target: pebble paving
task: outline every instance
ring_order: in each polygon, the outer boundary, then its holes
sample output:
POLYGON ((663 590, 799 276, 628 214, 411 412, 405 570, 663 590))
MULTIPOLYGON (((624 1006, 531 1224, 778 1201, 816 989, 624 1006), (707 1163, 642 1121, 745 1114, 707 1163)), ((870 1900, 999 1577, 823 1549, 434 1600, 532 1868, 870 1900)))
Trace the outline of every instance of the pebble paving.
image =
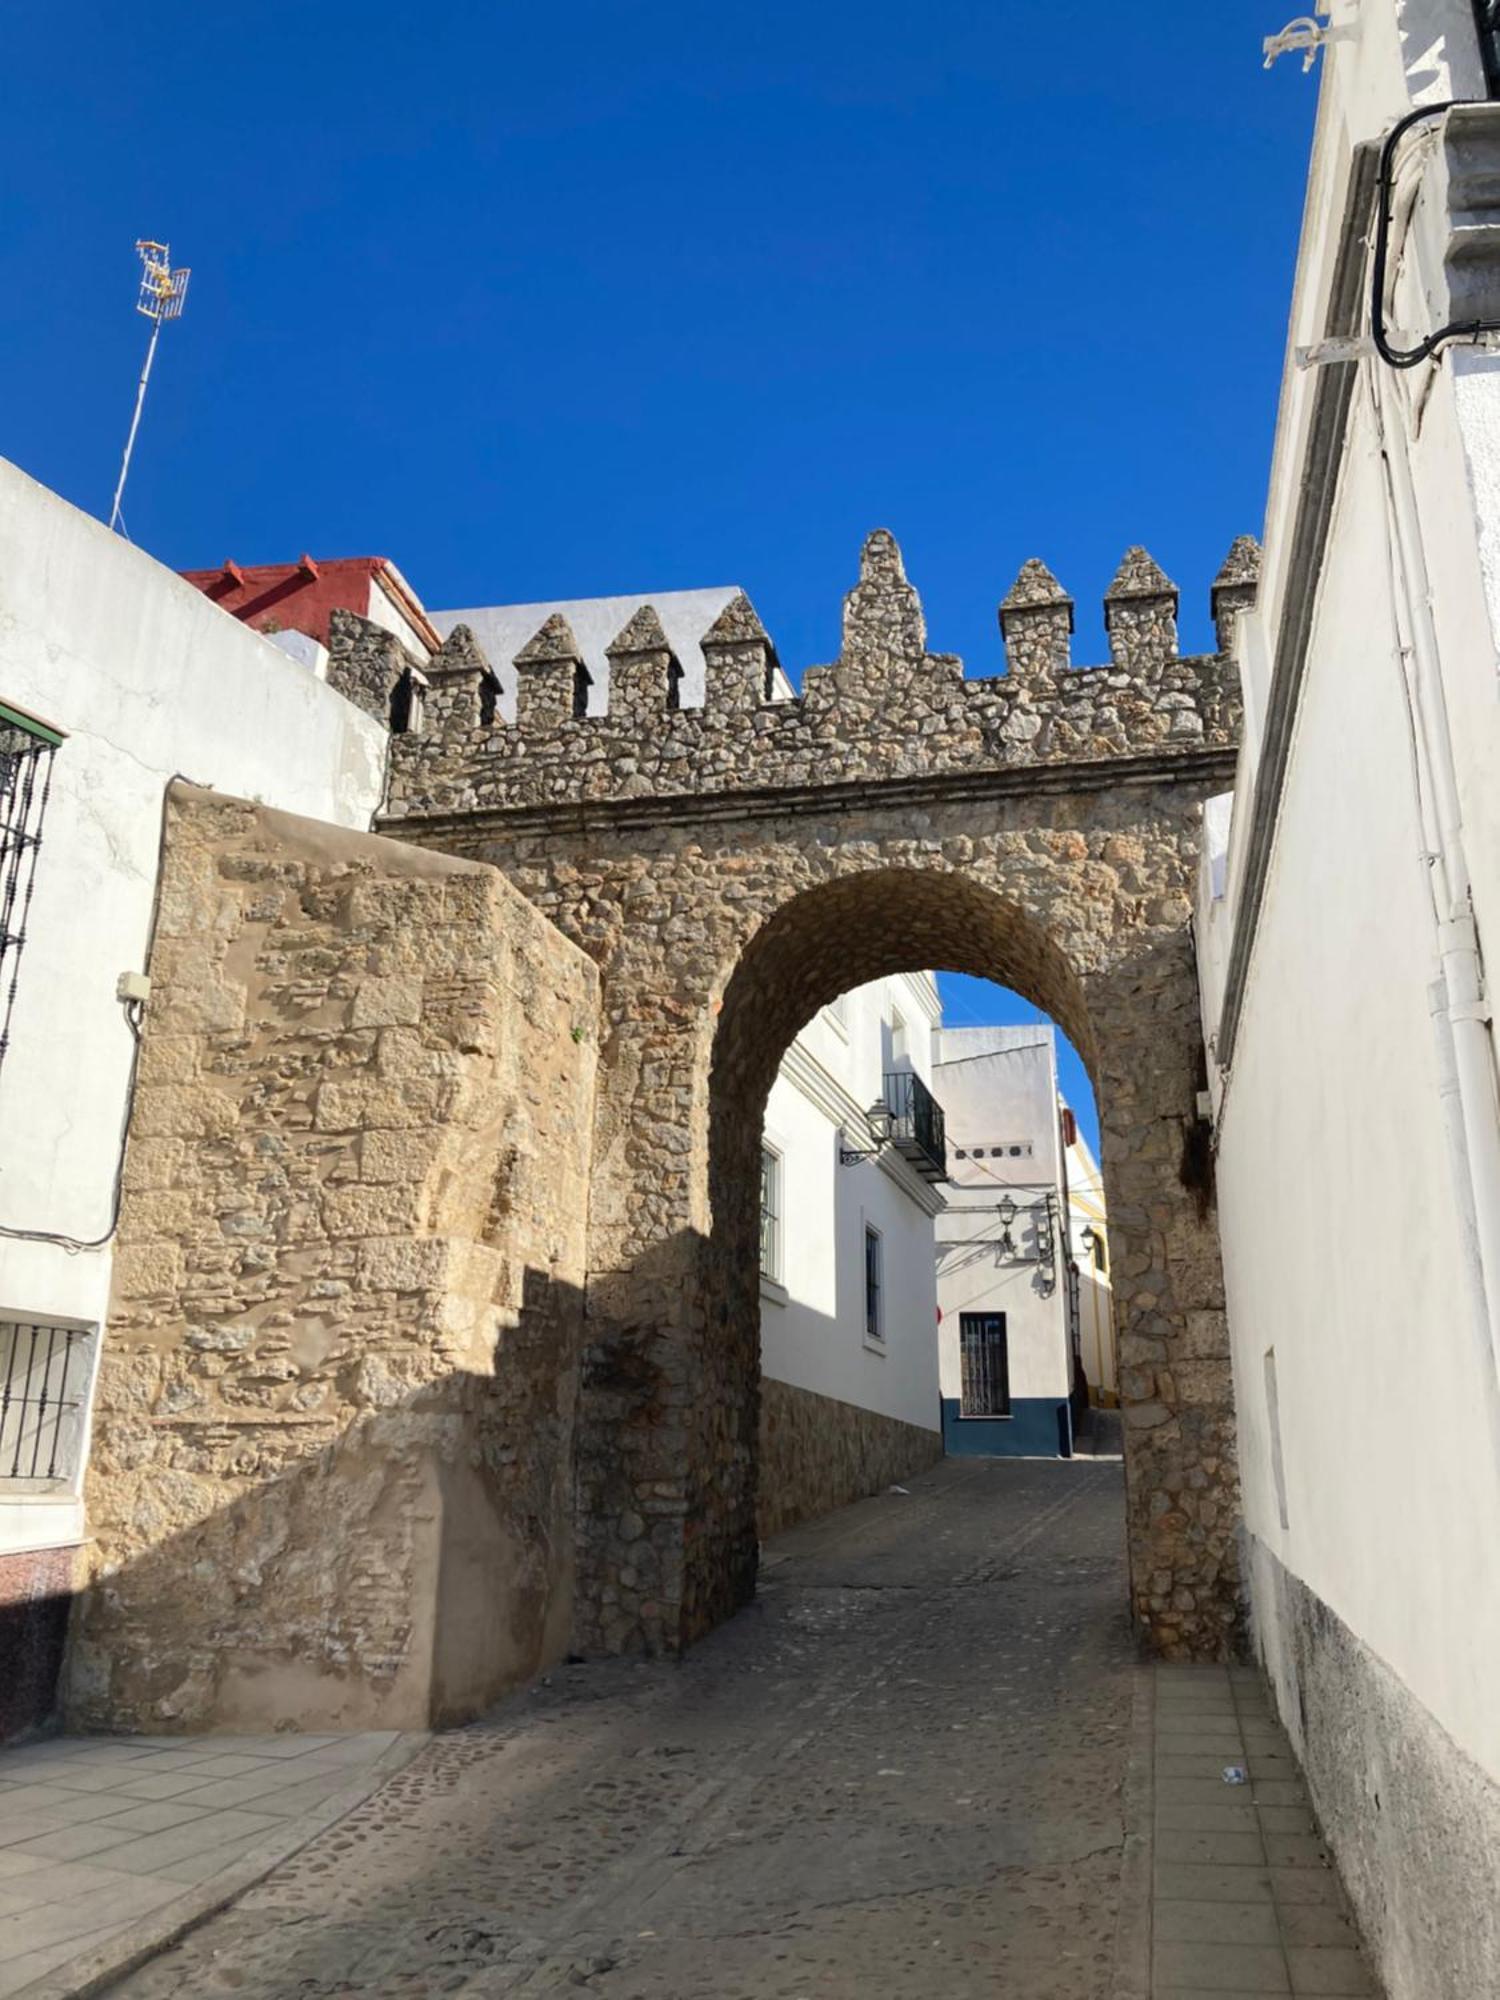
POLYGON ((769 1553, 757 1602, 682 1660, 567 1665, 475 1726, 443 1736, 374 1797, 231 1908, 112 1990, 123 2000, 181 2000, 181 1996, 534 1995, 584 1991, 615 2000, 797 2000, 797 1996, 1020 1995, 1032 2000, 1083 2000, 1112 1993, 1132 1716, 1143 1673, 1125 1614, 1121 1468, 1106 1462, 947 1461, 918 1480, 781 1538, 769 1553))

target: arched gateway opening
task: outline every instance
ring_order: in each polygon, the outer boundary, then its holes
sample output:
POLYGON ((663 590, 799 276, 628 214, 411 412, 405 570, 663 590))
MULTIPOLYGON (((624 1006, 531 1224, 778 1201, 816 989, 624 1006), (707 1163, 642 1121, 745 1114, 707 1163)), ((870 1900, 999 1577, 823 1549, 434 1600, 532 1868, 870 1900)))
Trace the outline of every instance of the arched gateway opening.
MULTIPOLYGON (((753 1518, 763 1519, 758 1413, 761 1318, 759 1271, 761 1124, 771 1084, 794 1036, 840 994, 896 973, 936 969, 965 972, 1012 987, 1058 1020, 1078 1048, 1091 1051, 1086 1008, 1077 980, 1056 949, 1020 907, 956 870, 897 868, 863 871, 805 891, 783 906, 749 942, 728 981, 717 1021, 710 1072, 709 1192, 710 1234, 705 1277, 707 1317, 725 1374, 714 1393, 724 1410, 741 1413, 741 1435, 727 1462, 738 1465, 740 1448, 750 1453, 749 1500, 753 1518)), ((733 1537, 743 1534, 744 1522, 737 1508, 733 1537)))
MULTIPOLYGON (((485 662, 461 625, 432 665, 439 727, 394 740, 389 832, 492 862, 598 966, 602 991, 589 1201, 586 1320, 574 1442, 576 1642, 586 1650, 677 1649, 746 1602, 755 1581, 756 1191, 761 1112, 779 1059, 804 1021, 845 988, 894 970, 947 968, 1005 982, 1054 1016, 1088 1063, 1100 1103, 1104 1189, 1111 1214, 1133 1612, 1155 1647, 1172 1657, 1223 1657, 1238 1627, 1232 1397, 1211 1189, 1196 1171, 1202 1053, 1189 922, 1204 800, 1230 778, 1238 729, 1237 675, 1228 654, 1178 655, 1175 588, 1143 550, 1130 550, 1105 600, 1112 662, 1095 670, 1070 666, 1071 600, 1041 563, 1028 563, 1000 608, 1009 672, 971 680, 954 656, 928 652, 922 609, 890 535, 875 532, 845 603, 841 656, 789 692, 753 607, 735 596, 702 636, 703 705, 673 703, 678 643, 646 605, 608 647, 607 713, 573 717, 561 696, 585 649, 560 612, 514 658, 516 726, 488 733, 473 720, 485 662)), ((1249 559, 1220 573, 1213 600, 1221 635, 1255 588, 1249 559)))
MULTIPOLYGON (((1116 1268, 1146 1282, 1127 1291, 1136 1322, 1145 1302, 1158 1328, 1174 1309, 1169 1249, 1190 1282, 1188 1239, 1202 1227, 1196 1198, 1181 1178, 1189 1113, 1151 1117, 1176 1030, 1190 1062, 1191 1022, 1171 1019, 1168 969, 1139 963, 1120 976, 1091 978, 1049 934, 1035 904, 1048 870, 1030 870, 1031 907, 968 873, 941 866, 860 868, 790 897, 750 938, 723 987, 708 1070, 708 1228, 695 1280, 702 1294, 690 1316, 704 1327, 698 1444, 685 1493, 684 1640, 694 1637, 750 1595, 754 1581, 758 1370, 759 1366, 758 1203, 761 1117, 778 1064, 797 1031, 840 992, 891 973, 929 967, 964 972, 1011 986, 1056 1020, 1085 1059, 1098 1090, 1106 1186, 1116 1226, 1116 1268), (1145 1003, 1148 1016, 1130 1033, 1120 1014, 1121 991, 1145 1003), (1101 1042, 1088 1000, 1091 982, 1112 1033, 1101 1042)), ((1190 1468, 1172 1464, 1158 1425, 1132 1426, 1127 1457, 1133 1608, 1167 1650, 1200 1648, 1193 1615, 1204 1613, 1226 1645, 1236 1616, 1231 1557, 1232 1522, 1210 1491, 1227 1450, 1219 1412, 1167 1418, 1175 1437, 1206 1464, 1195 1487, 1190 1468), (1158 1523, 1175 1537, 1168 1574, 1158 1523)))

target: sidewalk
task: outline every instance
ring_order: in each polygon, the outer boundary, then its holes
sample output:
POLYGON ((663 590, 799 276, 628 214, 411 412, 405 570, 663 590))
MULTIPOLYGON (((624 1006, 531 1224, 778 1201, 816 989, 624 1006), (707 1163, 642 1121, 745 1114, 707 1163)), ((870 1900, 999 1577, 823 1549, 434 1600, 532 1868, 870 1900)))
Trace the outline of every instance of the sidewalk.
POLYGON ((238 1895, 371 1793, 424 1746, 425 1736, 376 1732, 341 1736, 59 1738, 0 1753, 0 1997, 46 2000, 94 1991, 238 1895))
POLYGON ((1377 1994, 1288 1742, 1271 1713, 1258 1673, 1247 1668, 1157 1666, 1155 1676, 1152 1824, 1151 2000, 1251 2000, 1252 1995, 1365 1996, 1377 1994), (1225 1769, 1244 1769, 1248 1784, 1226 1783, 1225 1769))

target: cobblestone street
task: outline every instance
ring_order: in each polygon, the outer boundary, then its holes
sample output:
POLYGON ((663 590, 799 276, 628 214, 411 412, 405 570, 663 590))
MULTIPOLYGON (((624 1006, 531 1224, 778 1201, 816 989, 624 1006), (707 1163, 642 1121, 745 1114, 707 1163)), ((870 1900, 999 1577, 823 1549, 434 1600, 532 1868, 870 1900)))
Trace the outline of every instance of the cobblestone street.
POLYGON ((782 1538, 770 1555, 759 1602, 683 1662, 568 1667, 482 1724, 444 1737, 373 1799, 176 1949, 114 1989, 119 1996, 527 1994, 586 1989, 605 1996, 985 1995, 1102 1996, 1114 1956, 1122 1851, 1121 1795, 1138 1670, 1125 1617, 1119 1465, 949 1462, 918 1481, 782 1538))
MULTIPOLYGON (((678 1664, 626 1662, 564 1668, 481 1724, 441 1738, 370 1800, 174 1950, 112 1989, 123 2000, 285 1996, 594 1993, 612 2000, 787 2000, 814 1995, 1069 2000, 1233 1990, 1243 1962, 1246 1991, 1368 1993, 1352 1950, 1334 1949, 1319 1962, 1334 1984, 1289 1979, 1271 1901, 1275 1875, 1254 1831, 1214 1832, 1257 1812, 1218 1786, 1217 1762, 1235 1743, 1233 1705, 1259 1702, 1259 1690, 1216 1669, 1164 1669, 1159 1793, 1170 1842, 1180 1898, 1154 1989, 1148 1980, 1151 1669, 1139 1666, 1125 1615, 1119 1463, 949 1460, 919 1480, 781 1538, 769 1552, 760 1601, 678 1664), (1212 1735, 1212 1784, 1191 1762, 1212 1735)), ((1333 1878, 1309 1842, 1295 1892, 1308 1943, 1351 1946, 1333 1878)))

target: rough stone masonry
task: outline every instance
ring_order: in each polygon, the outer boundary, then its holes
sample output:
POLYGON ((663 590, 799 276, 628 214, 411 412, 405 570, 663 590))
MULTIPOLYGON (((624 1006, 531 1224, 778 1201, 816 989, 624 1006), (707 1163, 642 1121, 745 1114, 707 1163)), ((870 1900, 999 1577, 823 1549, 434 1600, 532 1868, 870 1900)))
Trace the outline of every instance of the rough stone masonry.
MULTIPOLYGON (((335 621, 329 678, 394 723, 387 835, 354 835, 184 787, 174 790, 87 1495, 93 1545, 70 1642, 65 1698, 74 1724, 148 1729, 408 1726, 463 1718, 567 1649, 676 1651, 739 1606, 754 1588, 759 1387, 757 1156, 765 1095, 794 1032, 839 991, 896 970, 952 967, 1008 983, 1054 1015, 1088 1061, 1099 1095, 1125 1410, 1131 1591, 1138 1620, 1166 1655, 1220 1658, 1237 1644, 1236 1471, 1222 1283, 1195 1108, 1202 1061, 1189 914, 1203 799, 1230 775, 1237 724, 1236 674, 1228 654, 1178 657, 1175 589, 1143 551, 1130 552, 1106 600, 1112 663, 1083 671, 1068 664, 1072 604, 1041 564, 1029 563, 1001 608, 1009 675, 966 681, 956 658, 927 652, 922 610, 889 534, 867 540, 837 662, 779 701, 772 644, 743 597, 705 635, 706 704, 680 707, 681 673, 648 606, 611 645, 608 713, 583 714, 582 660, 565 620, 554 616, 517 655, 518 721, 500 718, 494 667, 460 628, 421 674, 390 635, 347 614, 335 621)), ((1237 543, 1213 593, 1221 640, 1254 590, 1254 544, 1237 543)))
POLYGON ((1170 1657, 1222 1657, 1238 1640, 1234 1434, 1221 1275, 1195 1100, 1203 1071, 1189 917, 1203 798, 1229 781, 1239 723, 1238 678, 1227 649, 1236 612, 1253 600, 1259 552, 1238 540, 1212 591, 1219 652, 1179 656, 1176 588, 1142 549, 1130 550, 1105 599, 1111 663, 1077 670, 1068 659, 1074 605, 1043 564, 1029 562, 999 609, 1010 672, 968 680, 955 656, 928 652, 922 608, 889 533, 866 540, 836 663, 809 671, 797 699, 775 700, 775 649, 747 599, 734 600, 703 638, 707 689, 701 709, 680 705, 681 671, 649 606, 610 645, 608 713, 585 714, 587 668, 565 617, 554 614, 509 663, 488 662, 465 627, 454 631, 418 686, 377 630, 347 616, 335 631, 332 669, 411 719, 393 742, 386 832, 493 864, 598 965, 603 1007, 591 1184, 585 1343, 577 1445, 578 1644, 599 1649, 678 1648, 733 1610, 754 1588, 758 1327, 755 1168, 762 1107, 779 1058, 797 1029, 840 990, 887 973, 930 966, 973 972, 1019 989, 1056 1018, 1089 1062, 1099 1097, 1125 1407, 1133 1607, 1157 1648, 1170 1657), (497 667, 517 673, 517 722, 498 716, 497 667))
POLYGON ((75 1608, 64 1691, 70 1725, 134 1730, 415 1727, 465 1718, 566 1649, 572 1610, 572 1480, 597 1014, 595 968, 492 869, 174 785, 125 1182, 112 1311, 100 1367, 88 1479, 89 1573, 75 1608))

